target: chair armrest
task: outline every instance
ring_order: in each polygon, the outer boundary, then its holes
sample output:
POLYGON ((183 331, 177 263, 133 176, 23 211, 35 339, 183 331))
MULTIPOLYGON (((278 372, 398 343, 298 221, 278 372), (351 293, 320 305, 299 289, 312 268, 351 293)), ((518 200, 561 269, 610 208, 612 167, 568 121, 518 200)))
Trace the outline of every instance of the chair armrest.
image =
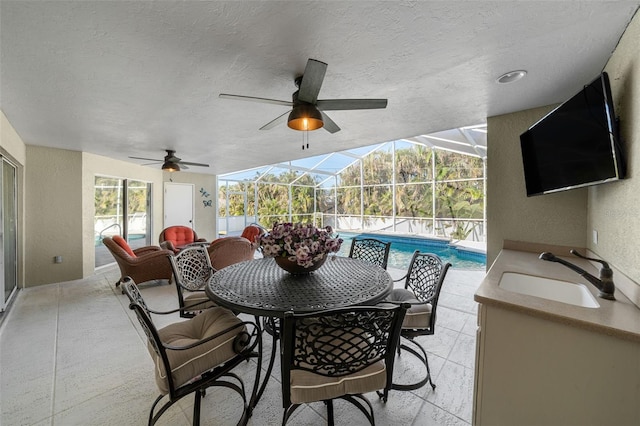
POLYGON ((138 253, 136 252, 137 257, 130 258, 128 263, 131 264, 146 263, 150 261, 150 259, 158 259, 162 258, 162 261, 158 260, 160 262, 167 262, 167 265, 169 265, 169 261, 168 256, 174 255, 173 251, 167 250, 163 250, 158 247, 157 250, 145 251, 138 253))
POLYGON ((175 253, 176 252, 176 248, 175 247, 171 241, 164 241, 160 243, 160 247, 165 250, 169 250, 175 253))
POLYGON ((207 241, 207 240, 203 238, 199 238, 194 241, 195 242, 199 243, 202 242, 206 243, 207 241))
POLYGON ((400 278, 392 280, 394 281, 392 282, 399 282, 405 280, 407 278, 408 274, 406 274, 400 278))
POLYGON ((255 322, 249 321, 242 321, 219 332, 206 338, 188 345, 182 346, 176 346, 168 345, 163 343, 164 347, 169 350, 186 350, 194 348, 215 339, 241 327, 249 327, 253 328, 253 331, 247 331, 248 338, 255 337, 253 342, 245 347, 244 352, 252 351, 258 343, 261 333, 260 329, 255 322))
POLYGON ((144 255, 149 253, 156 252, 160 250, 162 250, 162 248, 158 246, 144 246, 146 247, 142 247, 135 249, 133 249, 133 252, 138 256, 144 255))

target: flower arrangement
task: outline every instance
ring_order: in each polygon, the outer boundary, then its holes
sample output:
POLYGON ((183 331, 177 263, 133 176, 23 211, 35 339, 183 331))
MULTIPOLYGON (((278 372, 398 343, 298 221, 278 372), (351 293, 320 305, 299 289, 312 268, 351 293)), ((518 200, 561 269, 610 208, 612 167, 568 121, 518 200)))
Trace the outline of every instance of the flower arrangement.
POLYGON ((332 237, 333 229, 329 226, 322 228, 318 228, 311 224, 291 223, 280 223, 276 222, 269 233, 260 237, 259 241, 264 257, 285 257, 299 265, 305 268, 312 267, 314 263, 323 260, 330 253, 338 252, 343 241, 340 237, 332 237))

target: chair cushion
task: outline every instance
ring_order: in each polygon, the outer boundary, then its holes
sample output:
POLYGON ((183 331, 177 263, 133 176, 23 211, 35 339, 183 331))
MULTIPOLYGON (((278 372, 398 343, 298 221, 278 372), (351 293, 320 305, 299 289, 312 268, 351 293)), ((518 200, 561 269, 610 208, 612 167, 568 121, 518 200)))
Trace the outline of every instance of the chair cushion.
POLYGON ((384 361, 379 361, 354 374, 337 377, 329 377, 313 373, 305 370, 293 369, 291 373, 290 385, 291 391, 291 403, 296 404, 331 399, 348 394, 360 394, 382 389, 386 386, 386 370, 384 361))
POLYGON ((120 236, 116 235, 112 237, 112 240, 127 252, 127 254, 131 257, 137 257, 136 255, 128 244, 126 240, 120 236))
POLYGON ((412 305, 407 311, 401 328, 408 329, 425 329, 429 328, 432 309, 432 305, 429 303, 423 303, 418 300, 414 294, 414 293, 406 289, 394 289, 385 301, 399 303, 406 302, 412 305))
POLYGON ((191 228, 184 226, 173 226, 165 229, 164 234, 164 239, 172 242, 176 246, 181 246, 193 243, 195 239, 194 232, 191 228))
MULTIPOLYGON (((233 358, 236 354, 233 347, 235 337, 247 328, 239 327, 206 343, 187 350, 166 350, 175 387, 180 387, 200 375, 233 358)), ((242 321, 230 311, 220 307, 214 307, 189 320, 171 324, 159 330, 158 333, 161 340, 165 345, 184 346, 195 343, 242 321)), ((162 394, 167 394, 169 390, 163 363, 149 343, 148 349, 156 365, 155 373, 157 386, 162 394)))
POLYGON ((185 293, 183 301, 185 306, 189 306, 198 303, 192 310, 188 310, 189 312, 194 311, 201 311, 213 307, 218 306, 203 292, 185 293), (207 302, 205 303, 201 303, 202 302, 207 302))

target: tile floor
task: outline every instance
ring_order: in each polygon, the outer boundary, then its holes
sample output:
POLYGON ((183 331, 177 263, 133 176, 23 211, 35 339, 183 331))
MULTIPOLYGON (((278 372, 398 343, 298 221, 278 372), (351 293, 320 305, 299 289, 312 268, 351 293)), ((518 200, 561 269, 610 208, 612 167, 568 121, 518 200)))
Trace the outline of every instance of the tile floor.
MULTIPOLYGON (((146 340, 124 296, 113 284, 119 275, 116 267, 111 265, 87 279, 42 286, 21 291, 0 325, 0 426, 23 425, 145 425, 152 402, 158 394, 154 382, 152 361, 146 349, 146 340)), ((441 294, 435 335, 419 338, 429 353, 431 370, 437 387, 434 392, 428 385, 414 392, 392 391, 386 405, 373 394, 367 395, 373 403, 377 425, 467 425, 471 424, 474 371, 476 307, 473 296, 485 272, 450 269, 441 294)), ((233 425, 238 421, 242 399, 223 388, 211 388, 203 401, 201 425, 233 425)), ((271 380, 250 421, 250 425, 275 425, 281 423, 282 414, 278 363, 271 380)), ((141 286, 143 296, 150 307, 162 310, 177 307, 175 287, 159 281, 141 286)), ((316 425, 326 423, 324 405, 320 403, 298 408, 288 425, 316 425)), ((193 397, 187 397, 164 413, 159 425, 189 425, 193 397)), ((359 425, 366 423, 366 419, 349 404, 336 402, 336 424, 359 425)), ((399 356, 396 366, 396 382, 419 373, 411 356, 399 356)), ((249 388, 255 369, 255 362, 241 365, 240 373, 249 388)), ((178 320, 177 315, 171 318, 157 317, 157 325, 178 320)), ((404 271, 389 270, 394 278, 400 277, 404 271)))

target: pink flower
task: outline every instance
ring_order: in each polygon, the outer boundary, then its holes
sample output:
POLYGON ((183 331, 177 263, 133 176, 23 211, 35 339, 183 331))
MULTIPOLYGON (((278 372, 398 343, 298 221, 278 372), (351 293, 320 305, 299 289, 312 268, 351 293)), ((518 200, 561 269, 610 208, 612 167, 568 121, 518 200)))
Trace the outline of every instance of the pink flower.
POLYGON ((275 222, 272 229, 267 235, 260 237, 259 243, 262 248, 264 257, 286 257, 300 265, 306 267, 310 267, 315 262, 332 253, 338 252, 343 241, 342 239, 336 237, 332 237, 332 227, 318 228, 311 224, 291 223, 279 223, 275 222))

